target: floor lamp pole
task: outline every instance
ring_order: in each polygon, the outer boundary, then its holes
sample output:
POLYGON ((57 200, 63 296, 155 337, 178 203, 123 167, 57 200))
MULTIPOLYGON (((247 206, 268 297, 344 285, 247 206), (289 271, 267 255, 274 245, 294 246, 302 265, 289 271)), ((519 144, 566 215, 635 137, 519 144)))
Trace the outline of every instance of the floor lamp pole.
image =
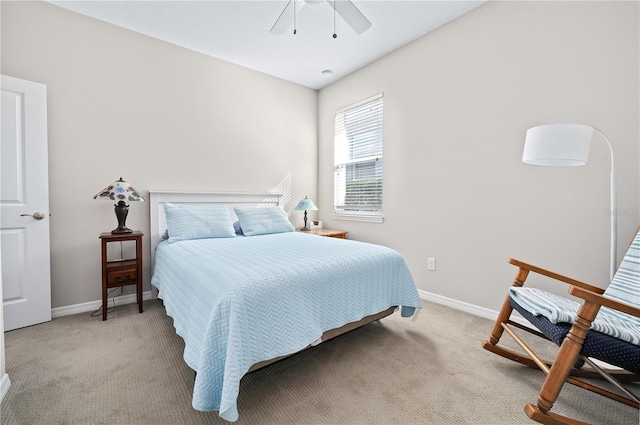
POLYGON ((609 148, 611 161, 610 182, 610 207, 611 233, 610 240, 611 244, 610 253, 610 279, 612 280, 617 268, 617 210, 616 203, 617 205, 616 186, 616 176, 614 162, 614 156, 612 147, 608 139, 604 133, 597 128, 593 127, 605 140, 609 148))

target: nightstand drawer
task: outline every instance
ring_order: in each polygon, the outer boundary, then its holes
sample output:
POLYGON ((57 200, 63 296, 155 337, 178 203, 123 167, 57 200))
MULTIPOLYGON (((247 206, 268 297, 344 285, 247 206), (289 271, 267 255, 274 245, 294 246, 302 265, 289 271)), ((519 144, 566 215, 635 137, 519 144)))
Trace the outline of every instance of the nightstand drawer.
POLYGON ((121 284, 129 282, 137 282, 137 268, 132 268, 130 269, 124 269, 113 271, 108 272, 108 285, 117 284, 121 284))

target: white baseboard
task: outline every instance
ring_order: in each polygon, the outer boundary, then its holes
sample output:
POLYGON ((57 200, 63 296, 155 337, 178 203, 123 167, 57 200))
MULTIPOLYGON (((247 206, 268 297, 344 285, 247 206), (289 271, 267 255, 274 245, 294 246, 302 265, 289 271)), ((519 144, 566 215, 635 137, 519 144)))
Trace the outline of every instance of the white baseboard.
MULTIPOLYGON (((62 307, 52 308, 51 312, 53 318, 82 313, 94 311, 100 308, 102 304, 102 300, 97 300, 84 303, 76 304, 62 307)), ((135 303, 137 302, 136 295, 135 293, 115 297, 116 301, 116 305, 121 305, 135 303)), ((152 299, 152 291, 145 291, 143 294, 143 301, 152 299)), ((109 300, 111 300, 110 296, 109 300)))
MULTIPOLYGON (((471 314, 491 320, 495 320, 498 315, 498 311, 493 310, 426 291, 422 290, 417 290, 421 299, 443 305, 471 314)), ((56 308, 52 308, 52 318, 88 312, 97 310, 102 304, 101 300, 94 301, 56 308)), ((136 303, 136 294, 129 294, 116 297, 116 303, 120 305, 136 303)), ((152 291, 145 291, 143 294, 143 300, 149 300, 153 298, 152 291)), ((527 321, 519 317, 512 317, 513 320, 524 325, 530 325, 527 321)))
POLYGON ((8 391, 11 385, 11 383, 8 374, 5 373, 1 380, 0 381, 0 404, 8 392, 8 391))
MULTIPOLYGON (((471 314, 484 318, 492 320, 496 320, 499 313, 498 311, 489 309, 465 302, 443 296, 423 290, 418 290, 420 298, 434 303, 443 305, 471 314)), ((518 313, 514 311, 510 319, 515 322, 528 327, 533 327, 526 319, 515 315, 518 313)))

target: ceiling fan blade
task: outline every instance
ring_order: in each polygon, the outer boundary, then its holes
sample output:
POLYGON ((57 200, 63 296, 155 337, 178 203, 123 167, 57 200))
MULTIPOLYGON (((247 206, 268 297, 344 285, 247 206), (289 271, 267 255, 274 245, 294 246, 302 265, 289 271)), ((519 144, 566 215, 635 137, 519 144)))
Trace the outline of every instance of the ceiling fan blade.
POLYGON ((361 34, 370 28, 372 24, 350 0, 326 0, 344 20, 348 24, 350 25, 357 34, 361 34))
POLYGON ((284 34, 287 30, 293 23, 293 13, 292 9, 294 0, 289 0, 289 1, 269 32, 275 34, 284 34))

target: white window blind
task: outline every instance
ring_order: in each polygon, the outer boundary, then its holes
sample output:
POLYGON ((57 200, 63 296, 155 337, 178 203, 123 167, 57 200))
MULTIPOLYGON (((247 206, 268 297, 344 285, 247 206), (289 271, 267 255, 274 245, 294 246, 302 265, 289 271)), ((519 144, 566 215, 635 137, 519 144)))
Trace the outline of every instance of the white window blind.
POLYGON ((335 117, 334 160, 334 207, 336 215, 366 216, 382 217, 383 148, 383 93, 379 94, 337 111, 335 117))

